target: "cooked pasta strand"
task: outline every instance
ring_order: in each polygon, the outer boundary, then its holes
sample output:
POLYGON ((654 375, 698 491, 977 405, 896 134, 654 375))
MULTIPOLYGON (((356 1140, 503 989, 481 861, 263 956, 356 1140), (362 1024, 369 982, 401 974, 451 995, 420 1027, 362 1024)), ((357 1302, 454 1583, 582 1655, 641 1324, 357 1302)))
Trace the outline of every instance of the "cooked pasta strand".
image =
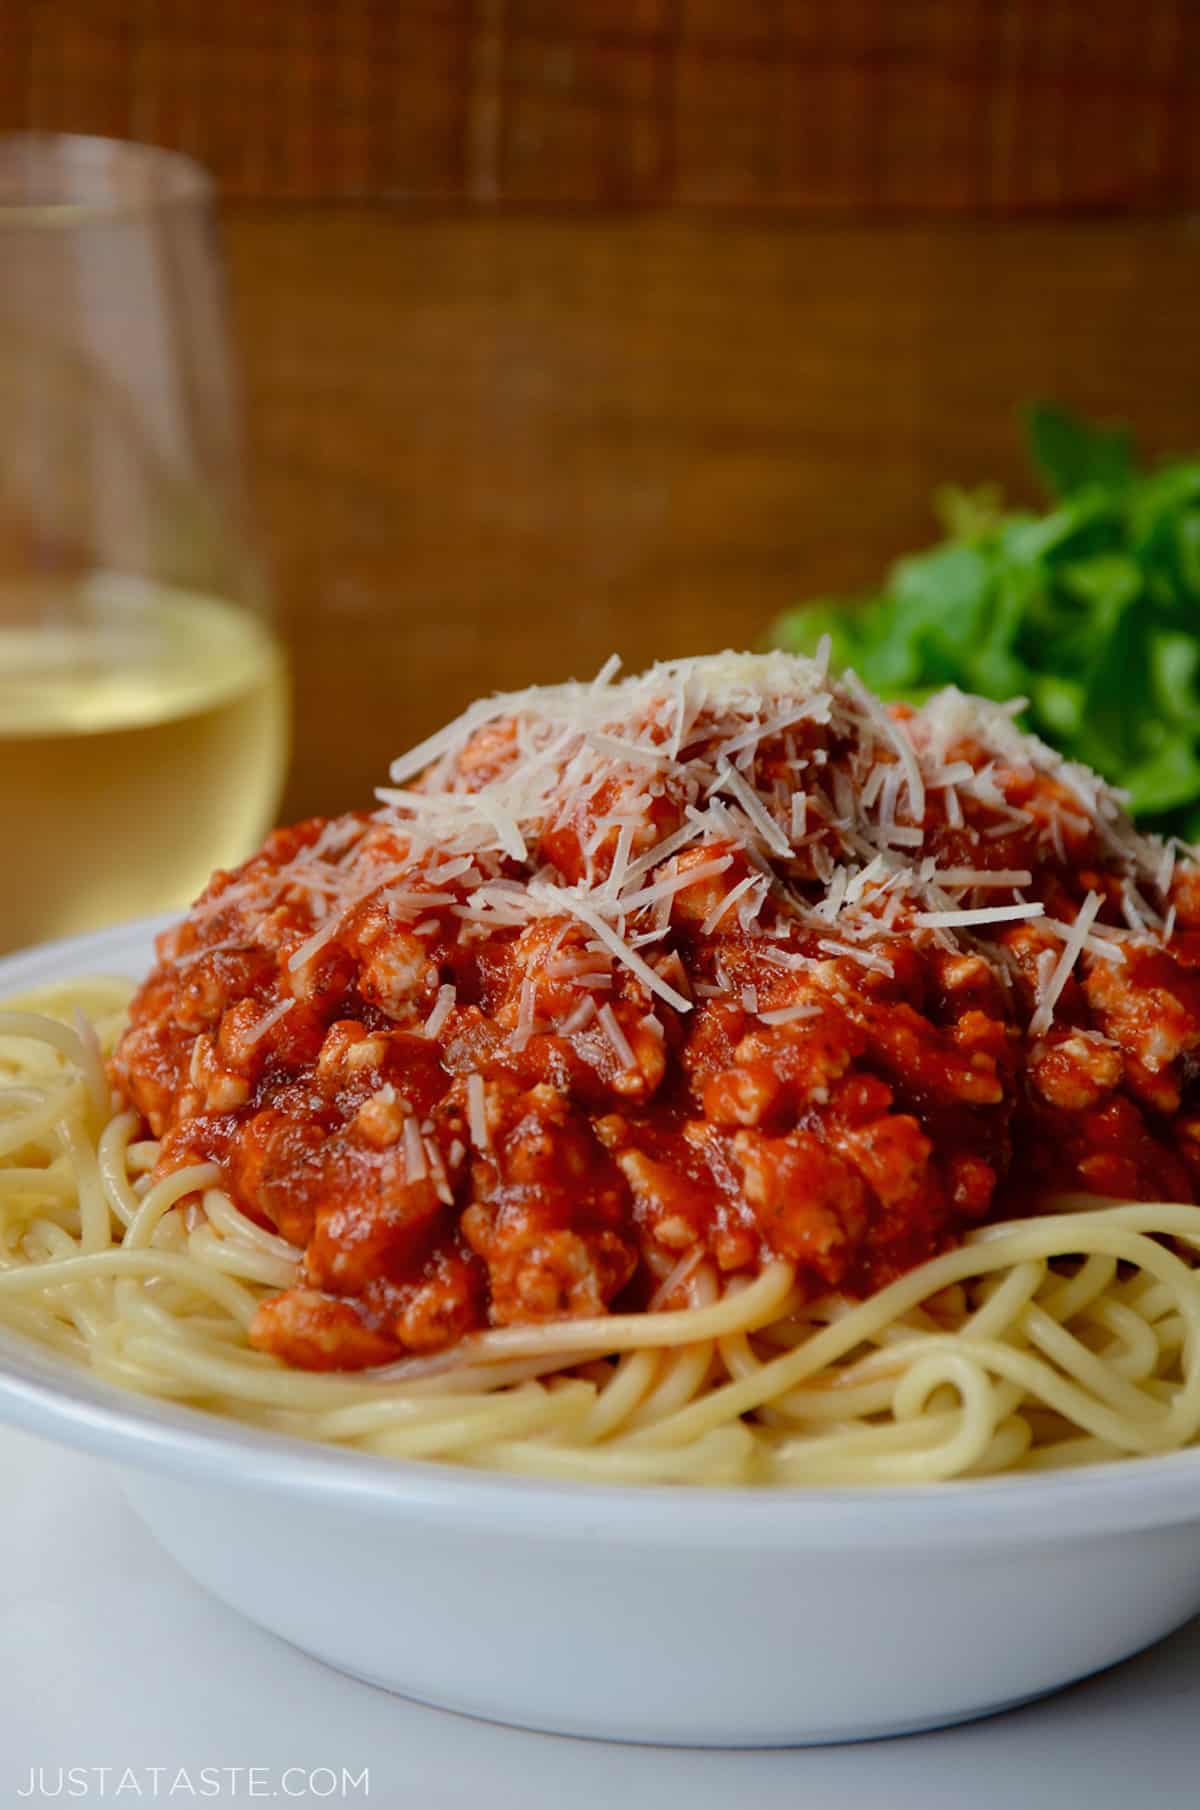
MULTIPOLYGON (((706 1261, 679 1264, 662 1296, 688 1306, 478 1332, 449 1351, 359 1373, 295 1371, 250 1346, 247 1330, 263 1297, 294 1282, 300 1254, 283 1239, 247 1218, 223 1190, 214 1164, 193 1164, 153 1181, 156 1152, 129 1111, 101 1115, 90 1039, 46 1014, 72 1011, 77 999, 61 988, 37 1010, 0 1016, 7 1087, 0 1099, 0 1325, 121 1386, 260 1426, 398 1458, 439 1459, 539 1476, 639 1484, 899 1485, 1172 1451, 1200 1436, 1200 1251, 1200 1206, 1065 1198, 1034 1217, 991 1225, 865 1300, 801 1300, 788 1262, 724 1286, 706 1261)), ((79 1003, 100 1004, 107 1038, 119 1025, 112 996, 83 989, 79 1003)))

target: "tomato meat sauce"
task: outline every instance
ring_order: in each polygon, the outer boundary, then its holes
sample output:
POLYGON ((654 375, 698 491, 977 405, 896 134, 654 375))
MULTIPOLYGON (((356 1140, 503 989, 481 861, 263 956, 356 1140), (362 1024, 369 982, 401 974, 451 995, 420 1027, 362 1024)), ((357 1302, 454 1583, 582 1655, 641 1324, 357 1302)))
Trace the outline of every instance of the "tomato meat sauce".
POLYGON ((1025 1215, 1054 1188, 1128 1197, 1194 1199, 1200 1171, 1200 887, 1190 858, 1134 832, 1107 790, 1013 728, 1005 713, 949 693, 919 713, 890 712, 807 661, 682 662, 631 682, 528 693, 458 727, 372 812, 280 830, 238 871, 219 874, 183 922, 165 933, 111 1064, 114 1083, 160 1143, 158 1172, 212 1160, 240 1211, 297 1248, 297 1285, 262 1302, 250 1335, 259 1348, 304 1369, 356 1369, 446 1348, 478 1329, 683 1304, 699 1267, 719 1284, 787 1258, 805 1294, 867 1295, 994 1216, 1025 1215))

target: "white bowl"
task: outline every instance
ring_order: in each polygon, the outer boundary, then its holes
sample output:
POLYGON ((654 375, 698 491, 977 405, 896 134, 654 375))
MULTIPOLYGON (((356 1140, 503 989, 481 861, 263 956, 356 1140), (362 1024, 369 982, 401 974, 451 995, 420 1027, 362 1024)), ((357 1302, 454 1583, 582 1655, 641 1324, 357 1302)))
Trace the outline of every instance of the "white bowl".
MULTIPOLYGON (((870 1738, 965 1720, 1037 1696, 1132 1654, 1200 1611, 1200 1450, 1065 1473, 873 1491, 623 1489, 507 1478, 444 1465, 384 1460, 242 1428, 190 1410, 120 1393, 9 1335, 0 1337, 0 1418, 100 1456, 117 1467, 130 1505, 191 1576, 245 1615, 334 1666, 412 1698, 533 1729, 627 1740, 710 1745, 773 1745, 870 1738)), ((0 992, 81 974, 140 973, 150 958, 150 930, 144 925, 61 943, 0 962, 0 992)))

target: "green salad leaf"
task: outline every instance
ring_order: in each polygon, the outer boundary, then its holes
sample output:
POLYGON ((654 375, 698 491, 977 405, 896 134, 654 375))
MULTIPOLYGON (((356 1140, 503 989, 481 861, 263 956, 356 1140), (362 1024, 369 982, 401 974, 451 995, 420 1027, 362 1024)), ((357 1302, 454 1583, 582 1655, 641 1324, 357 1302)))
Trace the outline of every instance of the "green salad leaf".
POLYGON ((1033 405, 1025 414, 1031 457, 1049 488, 1056 496, 1067 497, 1090 482, 1116 487, 1128 484, 1134 476, 1131 437, 1126 427, 1107 430, 1085 422, 1059 407, 1046 403, 1033 405))
POLYGON ((1020 724, 1127 790, 1135 816, 1154 827, 1200 841, 1200 459, 1173 460, 1149 471, 1138 469, 1128 429, 1095 426, 1050 403, 1037 403, 1024 412, 1030 456, 1051 497, 1045 513, 1007 509, 994 485, 971 492, 946 486, 934 499, 947 536, 938 546, 898 559, 881 591, 860 599, 818 599, 782 614, 771 626, 767 644, 810 654, 828 633, 835 665, 852 665, 874 691, 914 703, 946 684, 1000 699, 1026 698, 1020 724))

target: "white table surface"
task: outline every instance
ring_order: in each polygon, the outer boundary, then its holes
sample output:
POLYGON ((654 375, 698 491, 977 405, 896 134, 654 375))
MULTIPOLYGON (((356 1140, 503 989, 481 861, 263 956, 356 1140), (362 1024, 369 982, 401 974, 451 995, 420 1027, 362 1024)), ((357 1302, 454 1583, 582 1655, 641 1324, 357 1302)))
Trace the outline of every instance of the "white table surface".
POLYGON ((0 1807, 28 1804, 32 1768, 53 1786, 59 1767, 83 1768, 87 1793, 55 1801, 87 1803, 244 1803, 274 1791, 288 1768, 289 1802, 365 1802, 399 1810, 659 1810, 678 1804, 694 1810, 752 1804, 756 1810, 1027 1810, 1078 1805, 1089 1810, 1140 1810, 1200 1803, 1200 1620, 1138 1659, 1033 1707, 943 1733, 836 1748, 729 1753, 637 1748, 540 1736, 476 1722, 406 1702, 341 1676, 255 1628, 203 1593, 166 1557, 127 1509, 112 1474, 94 1461, 4 1429, 0 1437, 0 1807), (328 1797, 328 1776, 315 1772, 316 1792, 304 1793, 304 1772, 322 1768, 369 1774, 369 1790, 328 1797), (219 1795, 200 1796, 201 1770, 257 1767, 253 1799, 244 1776, 218 1770, 219 1795), (139 1789, 115 1790, 126 1767, 134 1769, 139 1789), (193 1786, 167 1794, 182 1768, 193 1786))

